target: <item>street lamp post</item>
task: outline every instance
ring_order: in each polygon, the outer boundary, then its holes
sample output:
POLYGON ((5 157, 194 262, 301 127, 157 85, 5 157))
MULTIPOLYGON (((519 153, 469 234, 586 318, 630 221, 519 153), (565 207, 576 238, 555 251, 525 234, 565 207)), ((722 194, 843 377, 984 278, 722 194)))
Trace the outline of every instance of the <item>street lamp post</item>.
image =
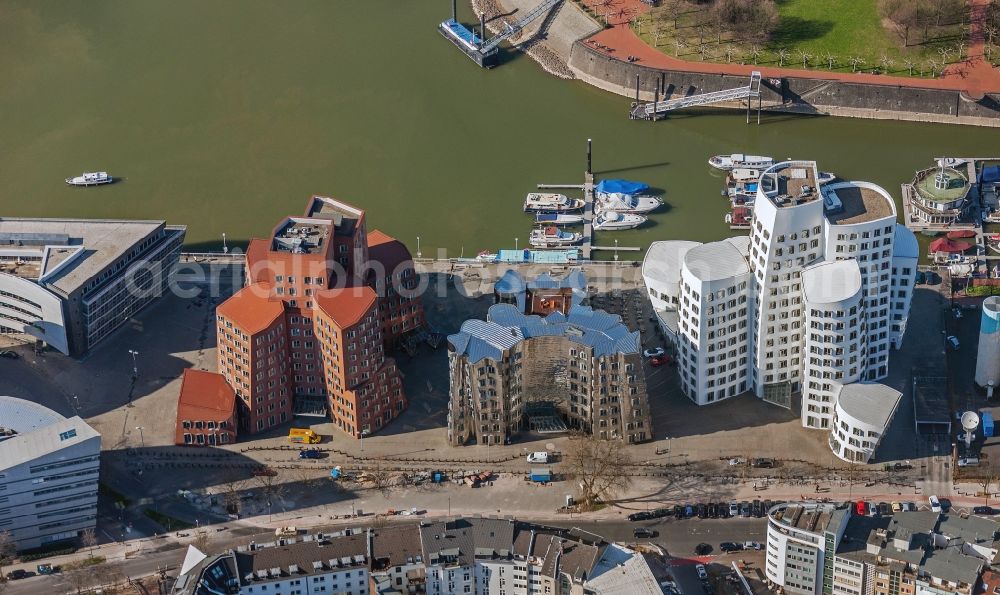
POLYGON ((139 352, 131 349, 127 351, 132 357, 133 364, 132 375, 133 380, 138 377, 137 362, 137 357, 139 354, 139 352))
POLYGON ((422 255, 420 247, 420 236, 417 236, 417 248, 416 255, 418 259, 421 258, 422 255))
POLYGON ((143 433, 144 427, 142 426, 137 426, 135 429, 139 431, 140 435, 141 445, 142 448, 144 448, 144 437, 143 433))
POLYGON ((618 239, 614 239, 615 247, 614 259, 616 263, 616 267, 619 258, 618 251, 618 239))
POLYGON ((515 252, 518 248, 518 242, 519 238, 515 237, 515 252))
POLYGON ((222 235, 223 245, 223 252, 224 254, 228 254, 228 248, 226 242, 226 235, 223 231, 222 235))

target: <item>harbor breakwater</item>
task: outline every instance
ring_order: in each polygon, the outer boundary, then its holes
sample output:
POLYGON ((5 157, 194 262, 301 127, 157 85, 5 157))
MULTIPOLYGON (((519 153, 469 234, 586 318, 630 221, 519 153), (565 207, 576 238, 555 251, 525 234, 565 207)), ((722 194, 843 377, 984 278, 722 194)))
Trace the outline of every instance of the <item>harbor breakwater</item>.
MULTIPOLYGON (((852 83, 818 78, 789 78, 773 79, 765 77, 762 81, 762 108, 768 111, 878 119, 887 119, 1000 127, 1000 94, 989 94, 978 100, 968 98, 958 91, 886 85, 852 83)), ((653 101, 657 82, 670 99, 747 85, 748 77, 656 69, 612 58, 578 40, 569 51, 568 66, 580 80, 597 87, 627 97, 635 97, 637 76, 640 100, 653 101)), ((733 102, 719 107, 745 108, 745 103, 733 102)))

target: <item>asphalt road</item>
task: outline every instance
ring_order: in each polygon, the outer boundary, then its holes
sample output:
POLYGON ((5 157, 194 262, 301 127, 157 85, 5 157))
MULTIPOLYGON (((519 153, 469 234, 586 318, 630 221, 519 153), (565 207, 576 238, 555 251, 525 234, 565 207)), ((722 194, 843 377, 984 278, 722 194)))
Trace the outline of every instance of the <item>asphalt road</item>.
MULTIPOLYGON (((763 542, 766 528, 766 518, 702 519, 675 520, 671 518, 635 523, 624 521, 595 522, 591 521, 577 523, 570 519, 551 521, 545 524, 566 528, 577 527, 615 541, 634 542, 633 528, 642 526, 658 532, 657 537, 639 541, 655 543, 667 551, 669 555, 680 558, 694 557, 694 547, 701 542, 709 543, 713 547, 712 555, 720 554, 718 544, 723 541, 742 542, 748 540, 763 542)), ((142 548, 125 561, 109 564, 126 576, 139 577, 153 574, 160 568, 169 567, 171 575, 175 575, 188 545, 171 536, 158 539, 141 540, 142 548)), ((240 528, 209 533, 212 552, 220 552, 252 541, 265 542, 274 540, 274 533, 272 529, 240 528)), ((8 588, 4 595, 32 594, 42 592, 72 592, 77 589, 64 575, 34 577, 8 583, 8 588)), ((701 585, 696 576, 693 563, 676 564, 672 571, 684 595, 701 595, 701 585)), ((313 527, 312 531, 342 530, 344 525, 333 527, 313 527)), ((416 520, 400 516, 399 521, 416 520)))

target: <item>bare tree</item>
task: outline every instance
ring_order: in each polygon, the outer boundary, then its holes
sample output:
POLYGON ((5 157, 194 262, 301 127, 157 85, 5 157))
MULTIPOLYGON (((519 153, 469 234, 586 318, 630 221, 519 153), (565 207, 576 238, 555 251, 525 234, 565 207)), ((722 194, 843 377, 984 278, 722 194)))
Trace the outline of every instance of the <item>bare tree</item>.
POLYGON ((223 502, 228 514, 239 514, 241 506, 241 493, 247 486, 247 481, 244 470, 238 468, 230 468, 224 473, 221 484, 222 486, 223 502))
POLYGON ((991 459, 985 458, 977 470, 977 484, 982 487, 984 499, 984 505, 989 506, 990 489, 990 485, 996 482, 998 478, 998 469, 991 459))
POLYGON ((378 491, 381 495, 386 496, 389 494, 393 486, 394 478, 393 473, 389 468, 385 460, 381 458, 375 458, 372 465, 367 471, 366 475, 368 479, 372 484, 372 487, 378 491))
POLYGON ((16 552, 16 545, 12 536, 9 531, 3 530, 0 533, 0 579, 4 578, 3 568, 14 559, 16 552))
POLYGON ((584 509, 592 509, 598 502, 612 498, 628 489, 633 481, 630 472, 634 463, 624 443, 618 440, 605 440, 592 435, 585 435, 571 442, 566 458, 567 469, 570 476, 577 482, 580 489, 580 499, 584 509))
POLYGON ((867 61, 863 58, 858 56, 854 56, 849 58, 849 62, 852 67, 852 72, 857 72, 858 68, 865 65, 867 61))
POLYGON ((88 557, 93 558, 93 548, 97 545, 98 541, 95 530, 94 528, 90 527, 83 530, 80 534, 81 545, 88 549, 88 557))
POLYGON ((950 62, 950 58, 953 51, 953 49, 949 47, 941 47, 938 51, 942 58, 942 65, 946 65, 950 62))
POLYGON ((86 589, 92 585, 91 581, 93 577, 91 569, 85 568, 78 568, 67 572, 63 572, 62 576, 75 590, 78 595, 86 589))
POLYGON ((910 30, 918 24, 921 14, 919 3, 912 0, 880 0, 879 9, 881 16, 888 21, 903 43, 904 48, 909 45, 910 30))
POLYGON ((284 491, 284 487, 279 481, 277 471, 270 467, 264 467, 255 478, 258 485, 263 493, 268 510, 269 523, 271 519, 273 506, 275 499, 280 499, 284 491))
POLYGON ((883 53, 880 56, 879 61, 881 65, 884 72, 888 73, 894 64, 894 60, 890 58, 887 54, 883 53))
POLYGON ((810 53, 800 49, 797 52, 802 62, 803 68, 808 68, 808 61, 813 58, 813 55, 810 53))
POLYGON ((837 62, 837 56, 828 51, 825 51, 823 58, 827 64, 829 70, 833 70, 834 66, 837 62))
POLYGON ((196 532, 192 545, 201 552, 207 554, 209 553, 210 537, 206 530, 203 529, 196 532))
POLYGON ((907 68, 910 76, 913 76, 913 70, 916 65, 915 61, 911 59, 903 59, 903 66, 907 68))
POLYGON ((776 53, 779 59, 779 66, 783 67, 784 63, 790 56, 790 54, 788 50, 784 48, 779 48, 776 53))
POLYGON ((754 44, 747 50, 747 56, 752 58, 754 65, 757 65, 759 59, 763 52, 762 48, 758 45, 754 44))
POLYGON ((738 50, 731 45, 726 47, 724 51, 727 61, 727 63, 731 63, 734 56, 738 54, 738 50))
POLYGON ((939 66, 939 62, 934 59, 928 59, 926 62, 931 77, 937 77, 937 70, 939 66))
POLYGON ((987 24, 983 26, 983 31, 986 36, 986 40, 987 46, 992 45, 995 37, 1000 33, 1000 27, 991 24, 987 24))
POLYGON ((697 52, 699 53, 701 61, 704 61, 710 52, 710 48, 708 44, 702 43, 697 46, 697 52))
POLYGON ((674 42, 675 46, 675 56, 680 56, 680 52, 686 45, 683 40, 679 38, 675 38, 674 42))
POLYGON ((664 14, 668 15, 672 21, 673 28, 676 32, 678 28, 678 21, 681 14, 689 7, 685 0, 663 0, 661 5, 664 14))

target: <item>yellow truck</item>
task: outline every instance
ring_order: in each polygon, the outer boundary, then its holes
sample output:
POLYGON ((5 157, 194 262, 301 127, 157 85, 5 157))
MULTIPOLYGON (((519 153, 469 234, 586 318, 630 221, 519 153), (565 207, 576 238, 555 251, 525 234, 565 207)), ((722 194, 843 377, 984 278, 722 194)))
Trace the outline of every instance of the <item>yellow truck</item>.
POLYGON ((292 428, 289 432, 288 438, 290 443, 319 444, 323 438, 310 429, 292 428))

